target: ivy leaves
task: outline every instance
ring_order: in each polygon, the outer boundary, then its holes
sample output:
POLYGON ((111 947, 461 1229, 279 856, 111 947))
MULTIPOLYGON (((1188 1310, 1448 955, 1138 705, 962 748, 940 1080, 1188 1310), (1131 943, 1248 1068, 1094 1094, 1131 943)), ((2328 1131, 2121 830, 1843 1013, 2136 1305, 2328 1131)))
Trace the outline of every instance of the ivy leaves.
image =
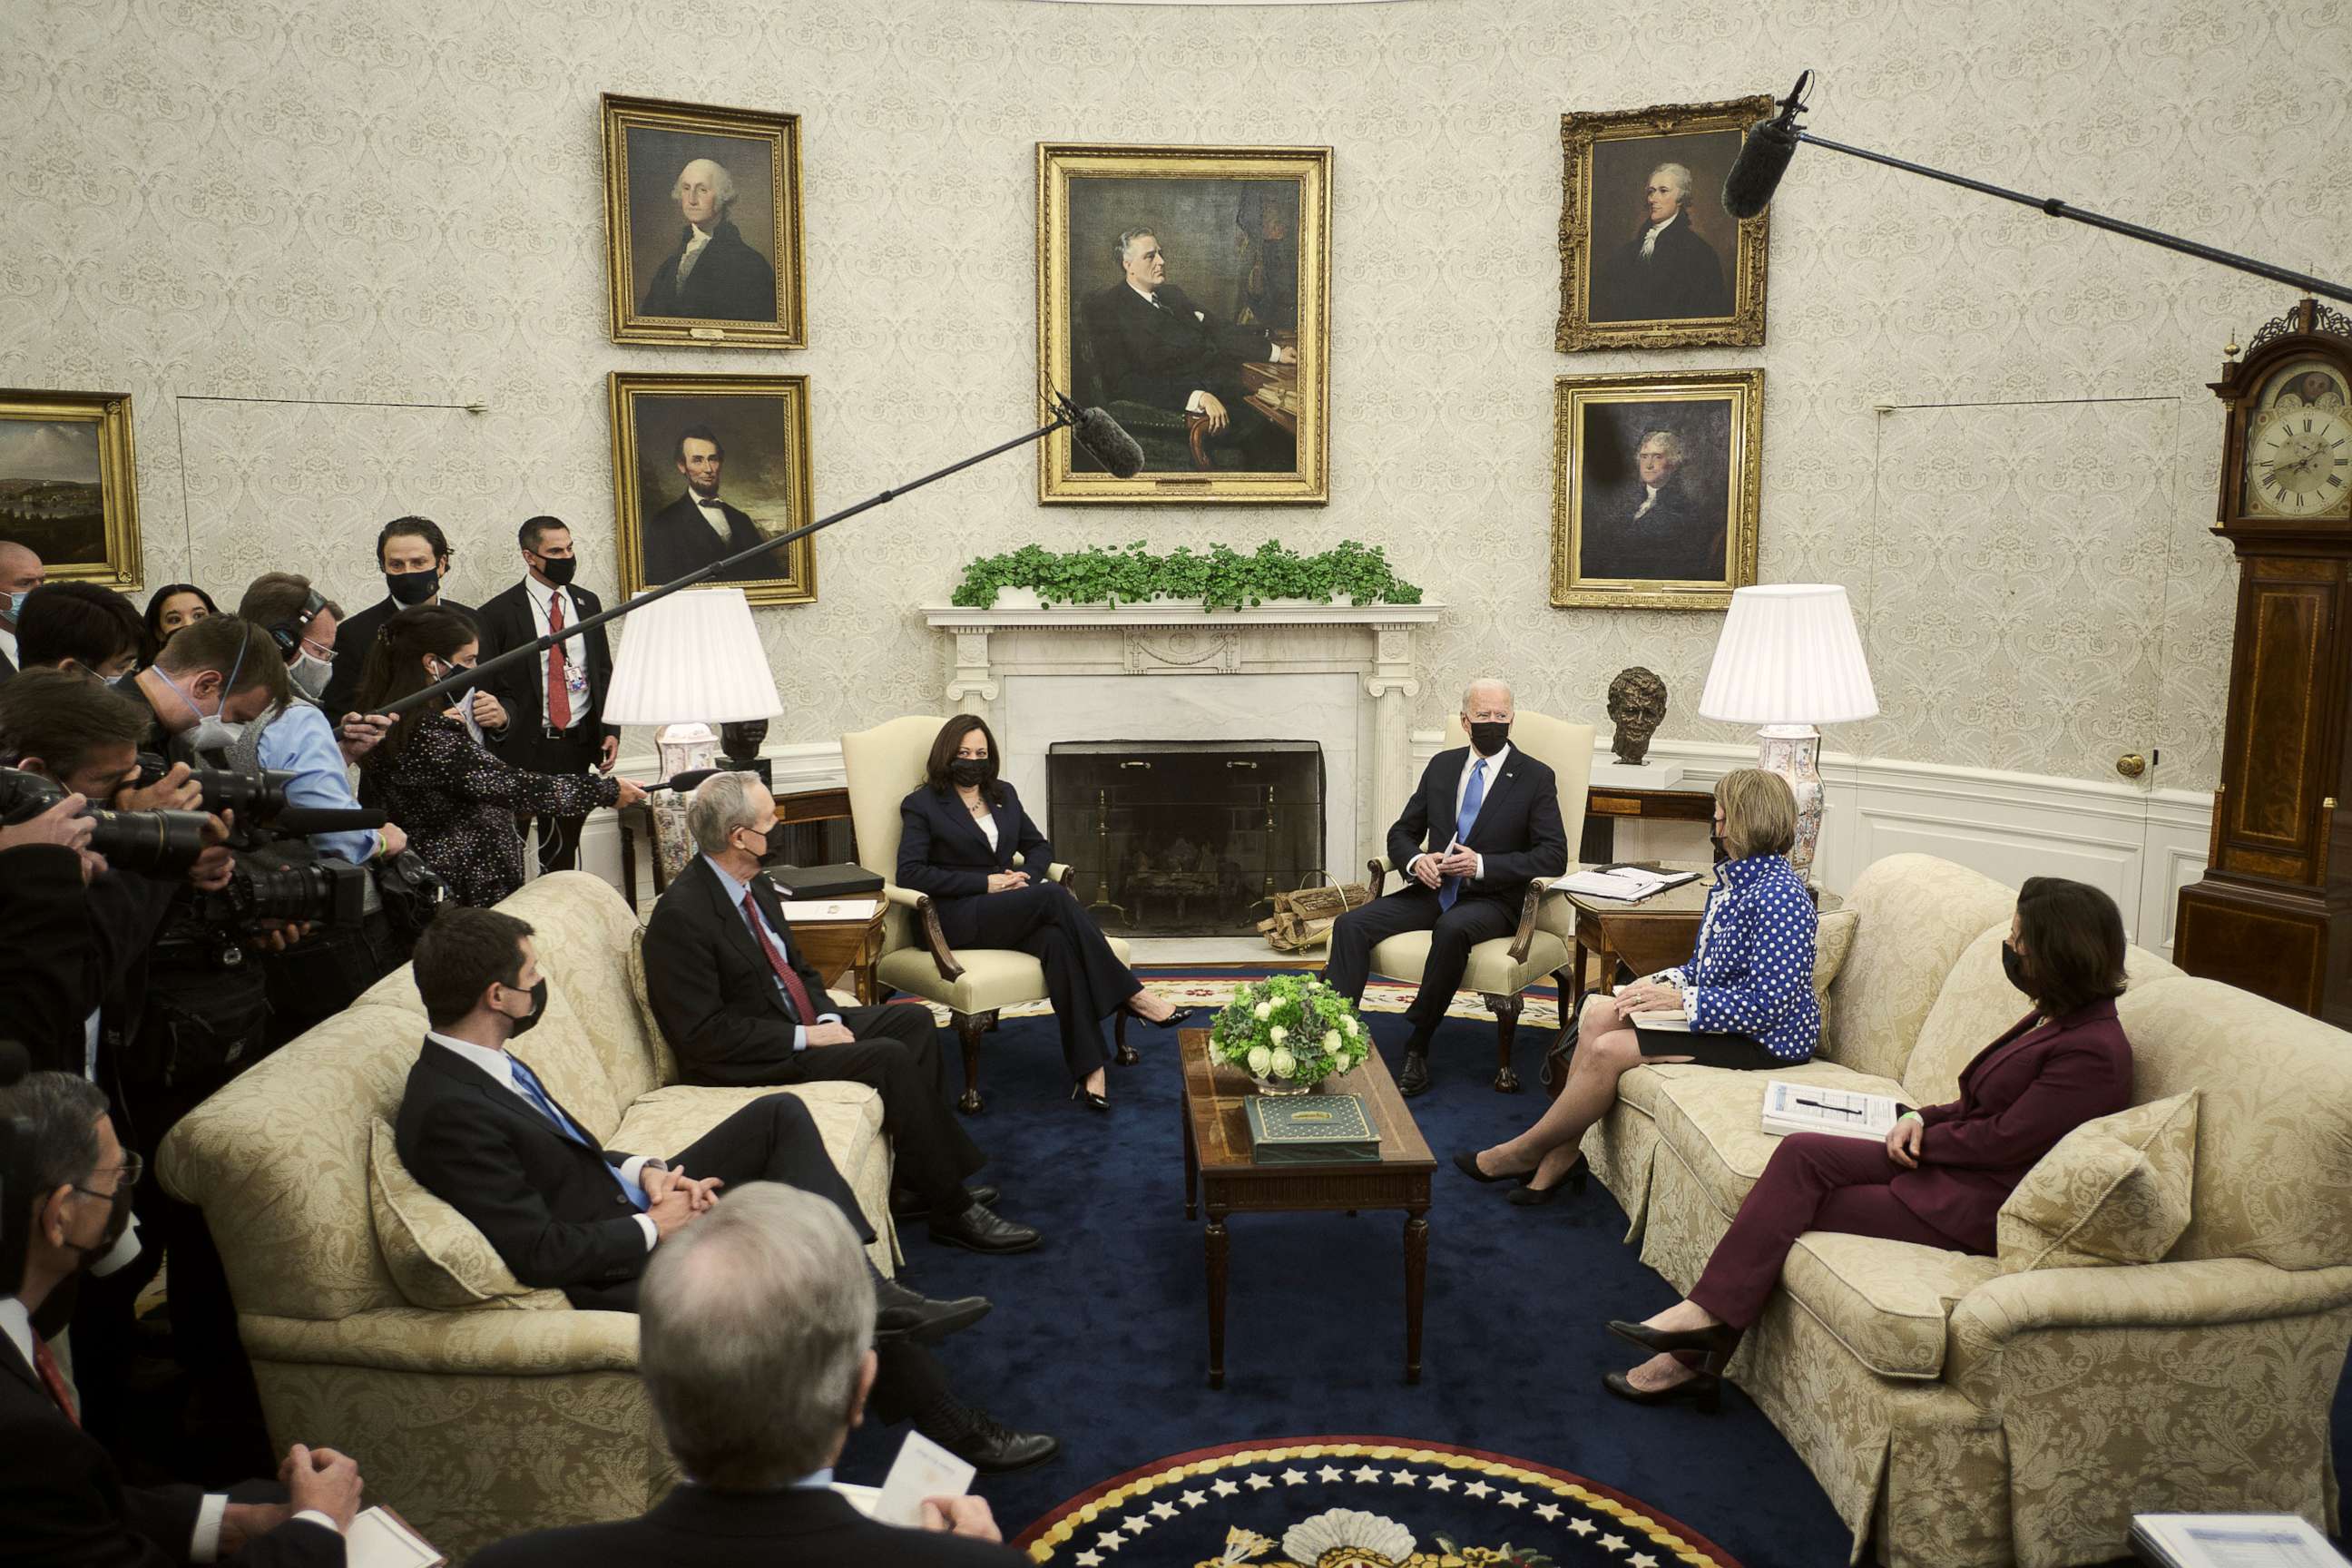
POLYGON ((1066 554, 1034 544, 971 563, 951 598, 957 606, 984 608, 993 603, 998 588, 1031 588, 1045 605, 1141 602, 1157 596, 1202 601, 1207 608, 1238 609, 1271 599, 1295 598, 1324 603, 1346 595, 1359 604, 1415 604, 1423 598, 1421 589, 1398 578, 1381 548, 1348 540, 1319 554, 1303 555, 1270 540, 1247 556, 1222 543, 1202 553, 1182 545, 1165 556, 1153 553, 1139 541, 1123 547, 1096 546, 1066 554))

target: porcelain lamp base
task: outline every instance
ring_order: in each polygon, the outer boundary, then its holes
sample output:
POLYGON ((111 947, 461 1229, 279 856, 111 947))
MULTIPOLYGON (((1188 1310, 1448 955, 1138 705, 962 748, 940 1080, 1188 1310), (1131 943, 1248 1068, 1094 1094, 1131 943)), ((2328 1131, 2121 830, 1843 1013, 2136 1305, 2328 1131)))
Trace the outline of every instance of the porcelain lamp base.
POLYGON ((1791 786, 1797 808, 1796 838, 1788 857, 1792 866, 1810 881, 1810 868, 1816 854, 1825 804, 1825 790, 1817 767, 1821 733, 1811 725, 1772 725, 1759 729, 1759 767, 1780 774, 1791 786))

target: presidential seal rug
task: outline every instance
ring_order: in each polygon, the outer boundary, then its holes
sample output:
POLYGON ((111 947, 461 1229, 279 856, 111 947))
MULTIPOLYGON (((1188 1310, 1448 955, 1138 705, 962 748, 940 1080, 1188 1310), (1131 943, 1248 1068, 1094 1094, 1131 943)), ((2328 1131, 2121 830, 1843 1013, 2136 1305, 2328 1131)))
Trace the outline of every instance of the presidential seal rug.
POLYGON ((1734 1558, 1683 1524, 1608 1487, 1534 1461, 1442 1444, 1375 1436, 1334 1436, 1230 1445, 1176 1455, 1108 1480, 1056 1507, 1013 1541, 1033 1561, 1063 1568, 1663 1568, 1675 1563, 1739 1568, 1734 1558))

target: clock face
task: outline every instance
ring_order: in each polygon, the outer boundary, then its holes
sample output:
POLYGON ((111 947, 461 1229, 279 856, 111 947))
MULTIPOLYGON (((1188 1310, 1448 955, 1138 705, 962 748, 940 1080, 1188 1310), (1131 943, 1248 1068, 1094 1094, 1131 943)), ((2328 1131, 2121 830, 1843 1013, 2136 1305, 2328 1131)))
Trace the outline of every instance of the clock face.
POLYGON ((2342 371, 2326 360, 2293 363, 2273 375, 2250 419, 2244 474, 2245 503, 2248 513, 2286 518, 2341 515, 2352 507, 2352 414, 2342 371))

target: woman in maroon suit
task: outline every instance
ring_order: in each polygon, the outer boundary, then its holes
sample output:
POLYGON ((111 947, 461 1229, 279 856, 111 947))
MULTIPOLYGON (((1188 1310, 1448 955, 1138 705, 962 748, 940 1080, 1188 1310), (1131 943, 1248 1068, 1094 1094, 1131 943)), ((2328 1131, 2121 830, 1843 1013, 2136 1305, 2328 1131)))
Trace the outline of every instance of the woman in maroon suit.
POLYGON ((1628 1373, 1606 1374, 1609 1392, 1640 1404, 1688 1398, 1711 1410, 1718 1398, 1718 1373, 1776 1287, 1790 1246, 1805 1231, 1843 1231, 1985 1255, 1996 1251, 1995 1218, 2003 1201, 2038 1161, 2074 1127, 2127 1107, 2133 1082, 2132 1050, 2117 1018, 2114 999, 2124 991, 2126 942, 2119 911, 2105 893, 2083 883, 2035 877, 2024 882, 2002 953, 2005 973, 2036 1009, 1976 1056, 1960 1076, 1957 1100, 1905 1112, 1880 1148, 1851 1138, 1800 1132, 1782 1140, 1687 1299, 1640 1323, 1611 1321, 1610 1331, 1657 1353, 1628 1373))

